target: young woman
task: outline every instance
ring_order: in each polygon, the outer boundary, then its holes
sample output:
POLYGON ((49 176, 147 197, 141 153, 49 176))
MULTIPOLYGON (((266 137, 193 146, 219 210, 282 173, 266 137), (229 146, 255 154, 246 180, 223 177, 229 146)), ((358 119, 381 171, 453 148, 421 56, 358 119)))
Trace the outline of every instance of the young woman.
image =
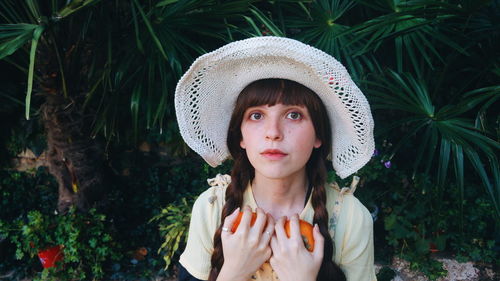
POLYGON ((362 167, 369 159, 373 151, 373 123, 368 104, 343 67, 332 57, 316 49, 291 39, 272 37, 259 37, 231 43, 198 59, 181 79, 177 87, 175 101, 177 116, 181 133, 187 144, 214 167, 231 155, 234 161, 231 176, 220 176, 208 182, 213 186, 199 196, 193 207, 187 246, 180 259, 180 280, 374 280, 373 255, 372 219, 365 207, 352 195, 353 191, 326 184, 326 159, 331 155, 334 168, 339 176, 346 177, 362 167), (310 251, 305 247, 300 231, 299 219, 313 223, 314 250, 310 251), (234 225, 240 212, 244 213, 238 226, 235 230, 234 225), (290 238, 286 235, 285 220, 289 220, 290 238), (252 212, 256 213, 255 223, 251 224, 252 212))

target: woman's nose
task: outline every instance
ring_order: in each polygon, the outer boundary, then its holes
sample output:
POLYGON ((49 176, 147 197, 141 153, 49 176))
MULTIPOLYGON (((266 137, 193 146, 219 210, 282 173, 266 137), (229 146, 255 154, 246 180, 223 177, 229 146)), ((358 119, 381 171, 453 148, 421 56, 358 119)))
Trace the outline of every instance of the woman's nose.
POLYGON ((266 129, 266 139, 274 141, 279 140, 281 140, 283 136, 282 137, 282 132, 281 125, 279 121, 280 120, 274 120, 271 118, 267 120, 266 129))

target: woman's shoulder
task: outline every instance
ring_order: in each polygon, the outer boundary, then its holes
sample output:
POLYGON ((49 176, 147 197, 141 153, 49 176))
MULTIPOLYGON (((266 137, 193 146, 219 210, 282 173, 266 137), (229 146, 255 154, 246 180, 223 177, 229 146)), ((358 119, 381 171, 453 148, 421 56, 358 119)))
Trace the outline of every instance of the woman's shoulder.
POLYGON ((193 206, 193 212, 201 213, 201 215, 217 214, 221 211, 225 202, 225 196, 226 190, 231 181, 230 175, 223 175, 219 174, 215 177, 207 180, 209 188, 202 192, 198 197, 195 202, 193 206))
POLYGON ((207 180, 209 187, 199 195, 194 204, 192 210, 188 238, 186 248, 180 258, 180 262, 192 275, 201 280, 207 280, 210 270, 210 259, 213 249, 213 236, 220 224, 222 208, 224 204, 225 192, 230 182, 230 177, 227 175, 217 175, 215 178, 207 180))
POLYGON ((372 220, 371 214, 368 210, 359 200, 354 194, 358 182, 354 180, 350 187, 344 187, 340 188, 337 183, 331 183, 326 186, 327 203, 327 207, 330 213, 336 218, 337 222, 342 224, 360 222, 371 224, 372 220))

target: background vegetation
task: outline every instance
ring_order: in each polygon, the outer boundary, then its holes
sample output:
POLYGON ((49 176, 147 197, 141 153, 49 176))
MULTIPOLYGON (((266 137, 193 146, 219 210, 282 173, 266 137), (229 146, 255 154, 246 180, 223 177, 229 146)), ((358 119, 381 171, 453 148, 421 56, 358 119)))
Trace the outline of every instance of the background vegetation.
POLYGON ((500 241, 500 185, 498 164, 500 68, 500 2, 495 0, 399 1, 395 0, 267 1, 219 1, 203 0, 123 1, 77 0, 69 1, 5 0, 0 3, 0 118, 0 158, 3 169, 0 175, 0 275, 12 279, 27 276, 58 280, 89 279, 146 280, 172 273, 161 268, 176 260, 185 238, 190 203, 206 186, 206 179, 229 171, 229 163, 217 169, 208 168, 180 139, 173 109, 173 93, 177 80, 196 57, 233 40, 265 35, 288 36, 317 47, 339 59, 347 68, 370 102, 375 119, 377 148, 371 162, 357 174, 363 179, 356 195, 376 214, 375 229, 377 261, 388 264, 392 256, 401 256, 412 262, 412 266, 434 279, 445 274, 439 264, 429 257, 438 253, 459 259, 498 266, 500 241), (65 275, 58 269, 44 270, 31 256, 37 253, 31 242, 60 243, 65 244, 65 275), (33 154, 31 161, 43 161, 44 167, 19 173, 11 161, 28 148, 33 154), (103 244, 89 243, 93 238, 107 236, 103 244))

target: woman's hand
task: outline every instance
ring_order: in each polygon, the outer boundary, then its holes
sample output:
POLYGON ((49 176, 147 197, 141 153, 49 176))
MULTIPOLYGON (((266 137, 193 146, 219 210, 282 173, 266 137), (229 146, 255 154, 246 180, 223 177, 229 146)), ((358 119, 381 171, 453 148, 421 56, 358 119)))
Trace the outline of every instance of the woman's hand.
POLYGON ((278 276, 280 280, 295 281, 316 280, 323 258, 324 239, 321 234, 317 225, 314 226, 313 235, 315 242, 314 252, 309 252, 305 247, 300 232, 298 215, 293 215, 290 221, 290 238, 287 237, 284 227, 286 217, 282 217, 276 222, 275 229, 275 235, 271 240, 272 256, 270 260, 270 264, 278 276))
POLYGON ((221 236, 224 256, 224 263, 222 267, 217 280, 247 280, 270 258, 271 254, 270 240, 273 234, 274 228, 274 221, 272 216, 265 214, 262 209, 257 208, 257 217, 253 227, 250 224, 252 213, 250 207, 247 206, 243 208, 243 215, 240 223, 235 233, 231 233, 230 231, 239 213, 239 208, 236 210, 224 220, 221 236))

